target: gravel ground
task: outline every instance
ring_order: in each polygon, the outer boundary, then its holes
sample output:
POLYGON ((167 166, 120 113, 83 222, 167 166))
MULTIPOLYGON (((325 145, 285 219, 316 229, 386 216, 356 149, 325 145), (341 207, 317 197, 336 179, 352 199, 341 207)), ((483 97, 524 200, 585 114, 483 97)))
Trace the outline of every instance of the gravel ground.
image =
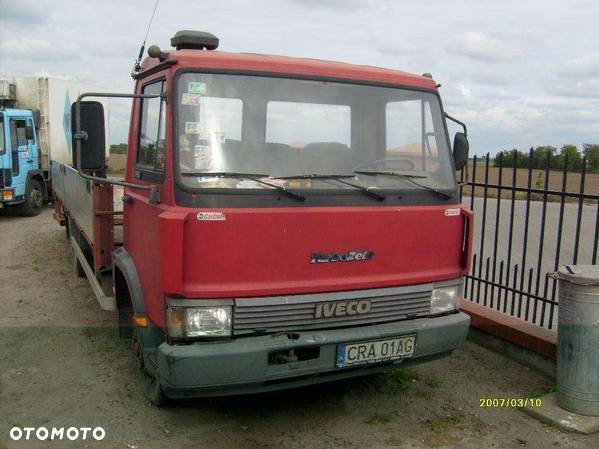
POLYGON ((513 408, 479 408, 480 398, 513 398, 548 391, 551 382, 517 363, 469 342, 449 358, 388 374, 283 392, 243 397, 183 401, 162 409, 154 408, 145 400, 138 384, 129 342, 118 339, 115 327, 116 315, 100 310, 86 281, 75 277, 71 269, 71 253, 63 230, 52 220, 52 211, 47 209, 39 217, 21 218, 2 212, 0 218, 0 448, 58 447, 139 448, 175 447, 180 448, 394 448, 487 447, 500 448, 599 447, 599 437, 568 434, 542 424, 513 408), (107 431, 104 441, 15 442, 9 439, 9 430, 13 427, 102 427, 107 431))

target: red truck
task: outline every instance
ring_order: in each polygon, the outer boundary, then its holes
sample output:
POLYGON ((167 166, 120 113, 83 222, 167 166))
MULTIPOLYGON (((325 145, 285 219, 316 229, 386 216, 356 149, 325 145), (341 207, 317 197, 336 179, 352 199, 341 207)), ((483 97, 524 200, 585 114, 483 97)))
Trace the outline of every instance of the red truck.
POLYGON ((241 394, 301 386, 383 371, 400 364, 417 363, 448 354, 465 341, 470 319, 458 310, 464 274, 468 271, 472 243, 473 213, 460 205, 455 170, 464 167, 469 153, 465 126, 443 112, 437 84, 429 74, 420 76, 393 70, 310 59, 215 51, 219 40, 210 33, 183 31, 171 38, 172 52, 152 46, 135 76, 135 94, 82 94, 72 108, 74 148, 73 166, 51 162, 57 218, 66 224, 79 275, 88 277, 103 309, 118 311, 120 335, 133 338, 144 391, 155 405, 172 398, 241 394), (125 180, 117 180, 106 176, 104 149, 104 116, 98 97, 133 97, 125 180), (446 117, 464 126, 450 148, 446 117), (115 186, 122 188, 122 211, 114 207, 115 186))

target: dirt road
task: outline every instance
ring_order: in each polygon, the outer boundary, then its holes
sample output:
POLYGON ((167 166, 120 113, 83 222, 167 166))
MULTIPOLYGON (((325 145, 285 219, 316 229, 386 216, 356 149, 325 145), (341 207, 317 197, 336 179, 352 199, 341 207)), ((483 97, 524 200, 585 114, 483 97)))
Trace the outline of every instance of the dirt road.
POLYGON ((86 281, 75 277, 71 271, 71 254, 62 228, 52 221, 50 209, 37 218, 23 218, 0 214, 0 448, 58 447, 139 448, 334 448, 341 447, 370 448, 491 447, 500 448, 599 447, 599 437, 567 434, 539 423, 516 409, 479 408, 480 398, 519 397, 548 390, 550 382, 518 364, 471 343, 448 358, 391 374, 266 395, 179 402, 164 409, 152 408, 144 398, 137 382, 129 343, 118 339, 114 325, 116 317, 100 310, 86 281), (9 440, 9 431, 13 426, 28 427, 103 427, 107 433, 104 441, 18 442, 9 440))

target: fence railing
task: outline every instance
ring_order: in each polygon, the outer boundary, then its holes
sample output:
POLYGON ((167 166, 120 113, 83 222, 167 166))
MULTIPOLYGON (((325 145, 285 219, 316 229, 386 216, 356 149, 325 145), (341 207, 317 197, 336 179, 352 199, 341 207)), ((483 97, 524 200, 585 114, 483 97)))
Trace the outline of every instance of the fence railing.
POLYGON ((599 220, 599 174, 586 172, 586 159, 582 161, 581 170, 577 172, 570 171, 567 156, 561 170, 550 170, 549 155, 543 169, 532 169, 534 152, 530 151, 526 168, 517 168, 517 153, 512 167, 504 166, 503 154, 492 160, 488 154, 482 158, 475 157, 460 174, 461 186, 460 193, 462 202, 475 211, 475 240, 470 273, 466 277, 464 298, 501 312, 550 329, 556 325, 558 309, 556 280, 548 276, 564 264, 596 264, 598 256, 599 220))

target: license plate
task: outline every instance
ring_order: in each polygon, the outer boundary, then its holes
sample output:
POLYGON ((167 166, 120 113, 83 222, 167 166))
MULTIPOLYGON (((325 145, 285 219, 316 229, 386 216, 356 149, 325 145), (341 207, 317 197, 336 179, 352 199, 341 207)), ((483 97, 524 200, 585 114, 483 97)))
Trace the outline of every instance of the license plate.
POLYGON ((378 363, 410 357, 413 355, 415 346, 415 334, 389 339, 363 342, 337 345, 337 367, 341 368, 353 366, 378 363))

